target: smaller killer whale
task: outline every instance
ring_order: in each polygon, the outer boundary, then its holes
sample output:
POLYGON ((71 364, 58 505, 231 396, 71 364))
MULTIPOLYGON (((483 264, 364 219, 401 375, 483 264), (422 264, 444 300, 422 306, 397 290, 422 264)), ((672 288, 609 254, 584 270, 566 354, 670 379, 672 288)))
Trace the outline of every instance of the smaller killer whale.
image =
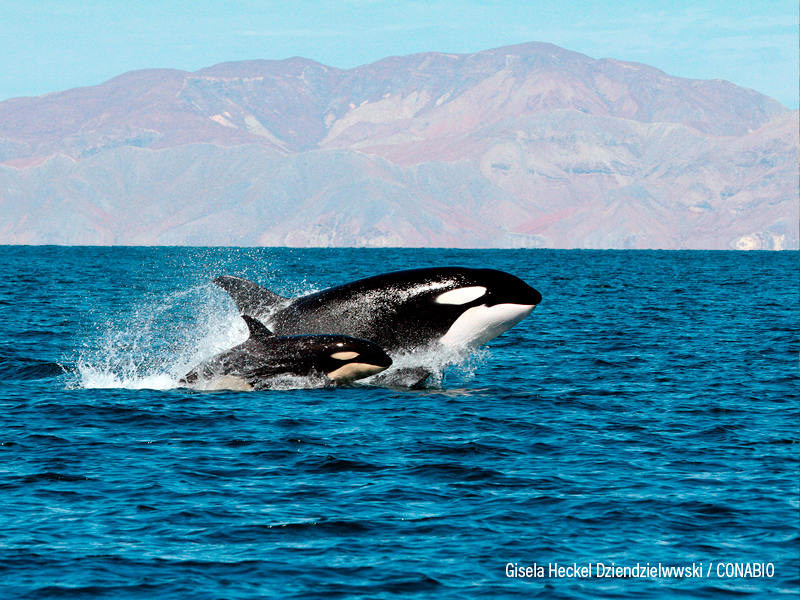
POLYGON ((282 297, 248 280, 230 276, 219 276, 213 281, 230 294, 241 314, 254 317, 264 322, 278 335, 323 334, 346 335, 374 342, 389 353, 427 348, 440 344, 449 349, 460 351, 472 349, 503 333, 527 316, 542 300, 541 294, 516 276, 497 270, 460 267, 436 267, 400 271, 374 276, 292 299, 282 297))
POLYGON ((391 358, 378 346, 372 342, 341 335, 316 335, 276 336, 259 321, 247 315, 243 315, 251 336, 243 343, 217 355, 194 368, 179 381, 180 385, 206 389, 258 390, 268 388, 270 380, 284 376, 311 377, 322 376, 326 383, 345 383, 370 376, 385 370, 392 364, 391 358))

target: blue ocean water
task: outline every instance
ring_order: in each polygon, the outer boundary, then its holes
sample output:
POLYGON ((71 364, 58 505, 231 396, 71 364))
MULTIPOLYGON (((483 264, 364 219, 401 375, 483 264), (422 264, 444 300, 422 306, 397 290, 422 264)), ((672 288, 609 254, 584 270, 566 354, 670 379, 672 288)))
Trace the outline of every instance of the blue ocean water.
POLYGON ((798 318, 799 253, 728 252, 379 250, 2 247, 0 259, 0 598, 529 598, 796 597, 800 588, 798 318), (216 274, 242 275, 285 295, 295 295, 396 269, 440 265, 478 266, 506 270, 540 290, 544 301, 529 317, 424 390, 402 390, 367 386, 239 392, 198 392, 175 387, 177 379, 201 357, 233 345, 247 336, 232 301, 210 283, 216 274))

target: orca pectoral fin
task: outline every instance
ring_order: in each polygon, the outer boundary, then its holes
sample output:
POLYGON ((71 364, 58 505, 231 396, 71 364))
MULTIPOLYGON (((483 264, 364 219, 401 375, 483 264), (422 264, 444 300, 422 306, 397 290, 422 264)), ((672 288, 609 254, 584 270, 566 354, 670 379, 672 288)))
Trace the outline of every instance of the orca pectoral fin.
POLYGON ((424 367, 402 367, 397 369, 389 370, 374 376, 370 379, 370 383, 373 385, 414 389, 419 389, 423 388, 426 381, 432 375, 432 371, 424 367))
POLYGON ((251 281, 242 278, 230 276, 219 276, 214 279, 215 284, 227 292, 232 298, 240 314, 257 317, 270 311, 277 305, 286 301, 287 299, 272 292, 251 281))

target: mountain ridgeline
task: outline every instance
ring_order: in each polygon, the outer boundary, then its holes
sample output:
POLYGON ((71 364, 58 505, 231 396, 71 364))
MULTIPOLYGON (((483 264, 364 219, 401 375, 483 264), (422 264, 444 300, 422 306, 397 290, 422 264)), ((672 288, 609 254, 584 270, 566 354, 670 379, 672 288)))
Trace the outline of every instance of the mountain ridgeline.
POLYGON ((647 65, 588 57, 547 44, 529 43, 465 55, 429 53, 389 58, 345 71, 300 58, 223 63, 193 73, 166 69, 128 72, 98 86, 0 102, 0 244, 321 246, 777 249, 798 248, 798 113, 761 94, 720 80, 703 81, 674 77, 647 65))

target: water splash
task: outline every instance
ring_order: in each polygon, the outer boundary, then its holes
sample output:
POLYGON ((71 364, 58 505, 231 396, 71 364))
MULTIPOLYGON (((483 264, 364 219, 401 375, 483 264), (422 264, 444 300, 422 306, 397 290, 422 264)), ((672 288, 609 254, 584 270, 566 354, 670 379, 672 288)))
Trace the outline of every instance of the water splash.
POLYGON ((439 389, 443 388, 445 377, 451 383, 462 384, 473 378, 477 368, 487 360, 490 352, 485 347, 471 350, 451 348, 436 344, 432 347, 411 352, 403 352, 392 355, 393 365, 384 372, 363 380, 364 384, 397 387, 421 387, 431 389, 439 389))
POLYGON ((247 339, 247 329, 228 299, 209 283, 169 294, 161 299, 144 303, 123 316, 113 316, 96 326, 96 335, 79 351, 72 388, 170 389, 178 386, 178 380, 196 364, 247 339))

